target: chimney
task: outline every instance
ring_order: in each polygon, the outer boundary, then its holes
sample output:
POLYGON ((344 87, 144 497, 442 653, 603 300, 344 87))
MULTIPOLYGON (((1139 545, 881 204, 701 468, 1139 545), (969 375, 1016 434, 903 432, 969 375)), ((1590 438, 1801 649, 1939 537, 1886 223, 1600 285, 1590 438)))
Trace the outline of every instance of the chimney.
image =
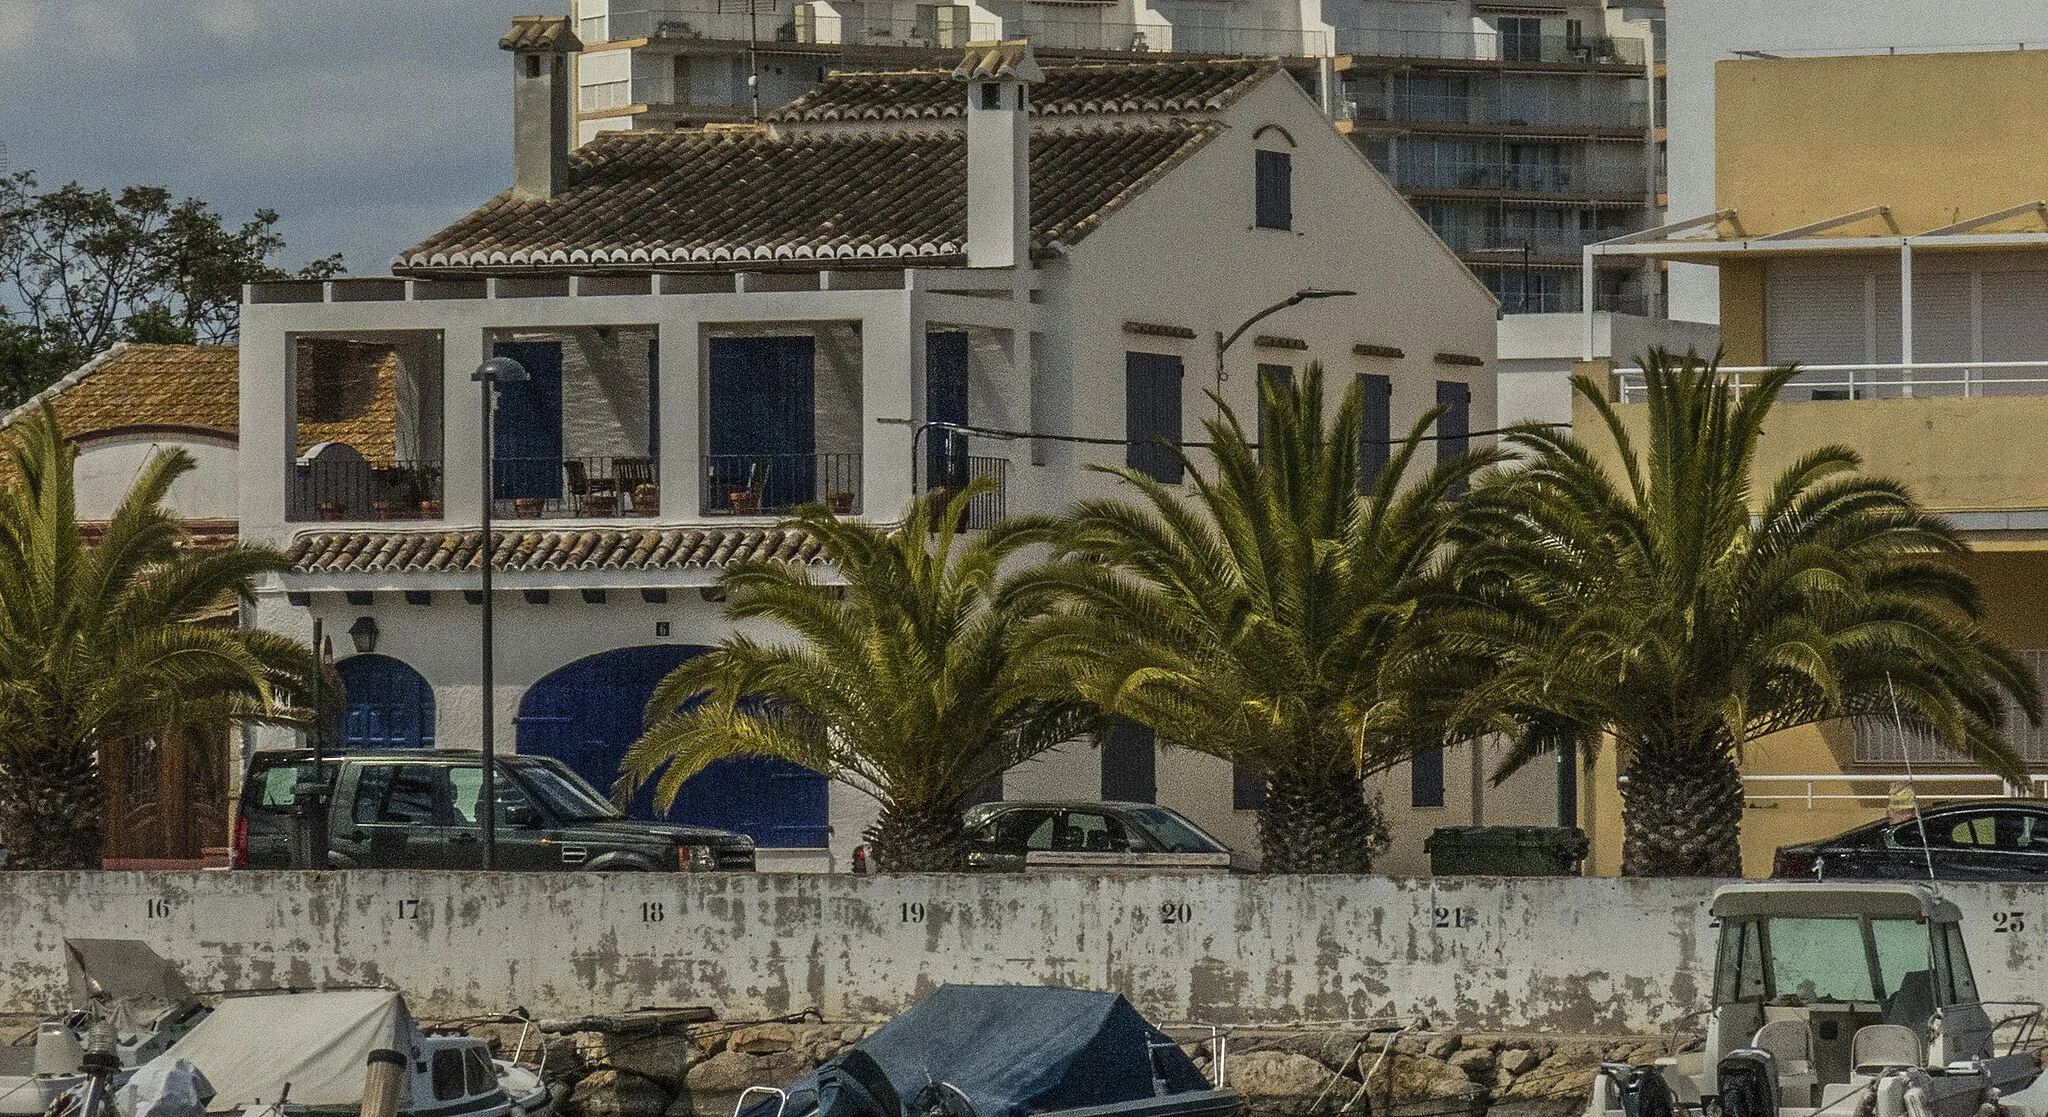
POLYGON ((967 263, 970 268, 1023 266, 1029 263, 1030 239, 1029 113, 1026 86, 1045 79, 1026 40, 971 43, 953 76, 967 85, 967 263))
POLYGON ((583 46, 571 28, 568 18, 557 16, 517 16, 499 46, 513 54, 514 193, 523 198, 547 199, 561 192, 566 186, 571 133, 569 54, 581 51, 583 46))

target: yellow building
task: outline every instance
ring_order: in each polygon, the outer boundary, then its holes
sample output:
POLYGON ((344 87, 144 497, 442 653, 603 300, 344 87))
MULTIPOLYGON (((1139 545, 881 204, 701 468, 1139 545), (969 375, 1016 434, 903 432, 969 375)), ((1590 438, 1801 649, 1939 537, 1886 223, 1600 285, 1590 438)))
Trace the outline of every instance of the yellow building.
MULTIPOLYGON (((1861 452, 1869 471, 1906 481, 1923 504, 1963 527, 1979 552, 1960 561, 1985 589, 1989 627, 2040 671, 2048 662, 2048 341, 2048 123, 2048 53, 2034 51, 1739 60, 1718 63, 1716 78, 1716 212, 1592 247, 1586 253, 1717 265, 1725 368, 1799 362, 1805 369, 1773 413, 1757 468, 1772 475, 1813 445, 1841 442, 1861 452)), ((2014 718, 2013 742, 2042 775, 2028 788, 2011 788, 1922 741, 1900 739, 1883 724, 1839 724, 1780 734, 1757 743, 1745 758, 1744 869, 1749 875, 1767 875, 1776 846, 1829 835, 1881 816, 1887 789, 1912 766, 1921 800, 2039 791, 2048 774, 2048 735, 2014 718)), ((1594 872, 1614 873, 1620 861, 1619 803, 1610 756, 1589 786, 1584 819, 1595 840, 1594 872)), ((1631 373, 1597 366, 1629 415, 1631 373)), ((1582 403, 1574 427, 1585 436, 1597 425, 1582 403)))

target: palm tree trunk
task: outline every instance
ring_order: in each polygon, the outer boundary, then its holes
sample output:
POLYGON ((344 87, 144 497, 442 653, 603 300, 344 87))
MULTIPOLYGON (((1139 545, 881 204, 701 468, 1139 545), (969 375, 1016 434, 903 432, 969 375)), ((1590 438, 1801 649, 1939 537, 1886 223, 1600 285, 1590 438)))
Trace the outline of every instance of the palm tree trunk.
POLYGON ((8 849, 8 869, 100 869, 104 836, 105 794, 92 753, 65 749, 20 753, 8 761, 0 778, 0 838, 8 849))
POLYGON ((1717 728, 1688 737, 1682 734, 1634 743, 1624 767, 1622 875, 1653 877, 1741 877, 1739 834, 1744 801, 1740 773, 1731 748, 1717 728))
POLYGON ((875 866, 883 872, 963 872, 967 870, 970 844, 963 823, 962 809, 956 801, 937 805, 892 803, 885 804, 871 836, 875 866))
POLYGON ((1259 815, 1259 835, 1262 848, 1262 872, 1295 874, 1348 874, 1369 872, 1382 830, 1377 808, 1366 799, 1362 780, 1351 769, 1313 770, 1283 768, 1269 774, 1267 794, 1259 815))

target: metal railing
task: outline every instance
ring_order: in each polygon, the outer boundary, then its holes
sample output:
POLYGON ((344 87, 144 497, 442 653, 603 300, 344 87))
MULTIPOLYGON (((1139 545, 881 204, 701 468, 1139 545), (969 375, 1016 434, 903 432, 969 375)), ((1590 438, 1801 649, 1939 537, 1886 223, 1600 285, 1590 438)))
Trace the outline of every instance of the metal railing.
POLYGON ((742 453, 702 455, 703 482, 701 512, 707 515, 777 515, 806 504, 821 502, 836 513, 851 514, 861 511, 862 455, 857 453, 773 454, 742 453))
POLYGON ((1585 36, 1534 35, 1491 32, 1422 31, 1382 28, 1340 30, 1336 37, 1337 53, 1383 57, 1449 59, 1541 63, 1567 63, 1642 66, 1645 60, 1644 44, 1640 39, 1585 36))
MULTIPOLYGON (((1803 365, 1780 398, 1787 402, 1831 402, 1878 399, 2048 395, 2048 361, 1978 361, 1816 365, 1803 365)), ((1615 371, 1621 403, 1643 402, 1646 395, 1642 368, 1622 368, 1615 371)), ((1776 371, 1779 366, 1722 366, 1737 394, 1755 387, 1764 375, 1776 371)))
POLYGON ((1579 78, 1566 74, 1559 80, 1549 75, 1475 75, 1453 79, 1397 73, 1390 91, 1383 81, 1383 71, 1354 68, 1346 88, 1348 113, 1353 120, 1417 123, 1461 124, 1537 128, 1591 128, 1639 130, 1647 124, 1647 106, 1611 95, 1586 100, 1578 95, 1579 78))
POLYGON ((611 10, 608 16, 584 20, 585 27, 604 32, 608 38, 596 41, 618 41, 636 39, 696 39, 722 41, 775 41, 793 38, 789 5, 760 0, 750 6, 747 0, 700 0, 689 3, 658 3, 636 8, 611 10), (600 28, 592 27, 601 20, 608 26, 600 28))
POLYGON ((658 460, 650 456, 548 458, 499 456, 494 463, 494 514, 516 519, 597 518, 656 515, 660 512, 658 460))
POLYGON ((442 519, 442 463, 438 460, 401 461, 385 465, 368 463, 352 455, 339 460, 329 457, 306 460, 292 466, 287 501, 287 520, 292 522, 329 521, 407 521, 442 519))
POLYGON ((1519 264, 1519 251, 1525 247, 1534 255, 1568 255, 1576 261, 1583 246, 1625 235, 1636 230, 1629 226, 1589 229, 1538 228, 1490 225, 1432 223, 1432 229, 1453 251, 1461 253, 1487 252, 1493 255, 1489 263, 1519 264))
POLYGON ((1743 775, 1744 797, 1750 803, 1795 803, 1810 809, 1832 804, 1884 805, 1894 782, 1912 782, 1918 801, 1931 802, 1984 798, 2040 798, 2048 793, 2048 775, 2033 775, 2025 785, 2014 785, 1991 773, 1915 773, 1910 779, 1902 772, 1842 773, 1743 775))
POLYGON ((1424 140, 1403 141, 1394 162, 1393 180, 1397 187, 1428 189, 1508 190, 1541 193, 1593 193, 1636 196, 1644 192, 1648 173, 1640 166, 1583 167, 1570 164, 1516 163, 1505 159, 1473 158, 1418 159, 1413 155, 1417 148, 1430 143, 1458 143, 1474 149, 1479 145, 1466 141, 1424 140))

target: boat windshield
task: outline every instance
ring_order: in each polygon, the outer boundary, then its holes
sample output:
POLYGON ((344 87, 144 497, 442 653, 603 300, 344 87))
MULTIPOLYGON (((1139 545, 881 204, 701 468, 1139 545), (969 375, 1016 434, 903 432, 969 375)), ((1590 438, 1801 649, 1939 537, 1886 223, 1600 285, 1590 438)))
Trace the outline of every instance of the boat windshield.
POLYGON ((1879 1003, 1913 985, 1930 994, 1931 964, 1927 926, 1908 919, 1784 917, 1734 922, 1724 926, 1716 984, 1717 1002, 1793 998, 1806 1002, 1846 1002, 1879 1003))

